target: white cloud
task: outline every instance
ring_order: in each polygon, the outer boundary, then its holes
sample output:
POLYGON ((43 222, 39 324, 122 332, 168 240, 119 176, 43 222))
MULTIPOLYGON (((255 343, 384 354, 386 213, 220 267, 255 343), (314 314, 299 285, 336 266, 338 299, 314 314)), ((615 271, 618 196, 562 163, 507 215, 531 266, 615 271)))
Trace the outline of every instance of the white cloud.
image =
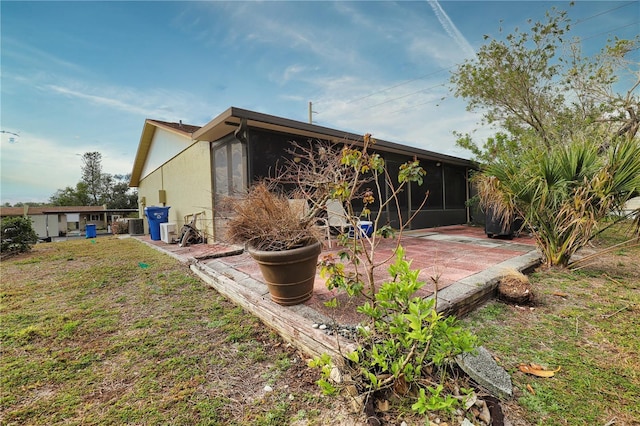
POLYGON ((40 87, 55 94, 86 101, 91 104, 126 113, 163 120, 172 121, 179 117, 187 121, 191 121, 200 118, 207 105, 191 93, 161 89, 157 89, 142 91, 127 87, 109 86, 97 87, 79 83, 71 83, 67 85, 55 84, 45 84, 40 87))
POLYGON ((132 170, 133 158, 129 155, 124 155, 120 153, 117 147, 94 144, 89 144, 78 146, 68 142, 49 138, 29 133, 21 133, 16 142, 10 143, 6 134, 1 134, 1 147, 2 155, 1 162, 2 202, 16 203, 33 201, 38 202, 46 202, 58 189, 62 189, 68 186, 74 187, 81 179, 82 155, 86 152, 98 151, 102 154, 102 169, 104 173, 115 174, 126 174, 132 170))
POLYGON ((77 151, 74 147, 70 147, 60 141, 55 141, 27 133, 21 133, 18 142, 9 144, 2 134, 2 166, 1 170, 2 192, 2 201, 11 203, 33 201, 46 201, 56 190, 69 186, 74 186, 80 179, 80 171, 81 163, 80 156, 76 155, 77 151))
POLYGON ((447 33, 458 45, 463 51, 467 57, 471 57, 475 56, 475 51, 470 44, 458 29, 446 13, 442 8, 437 0, 427 0, 443 28, 447 33))
POLYGON ((3 58, 11 58, 16 59, 22 63, 27 64, 42 69, 51 69, 53 65, 60 67, 68 71, 84 71, 84 68, 79 65, 62 59, 48 52, 36 48, 30 45, 3 35, 2 42, 2 54, 3 58))
POLYGON ((295 77, 306 71, 308 67, 298 64, 288 66, 285 70, 281 78, 281 81, 286 82, 295 77))

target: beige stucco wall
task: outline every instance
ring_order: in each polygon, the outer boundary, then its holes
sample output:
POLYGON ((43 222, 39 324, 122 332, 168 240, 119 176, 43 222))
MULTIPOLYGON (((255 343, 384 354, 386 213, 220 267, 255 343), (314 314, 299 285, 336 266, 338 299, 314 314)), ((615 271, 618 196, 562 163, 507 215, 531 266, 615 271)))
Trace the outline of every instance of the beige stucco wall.
MULTIPOLYGON (((211 159, 209 142, 196 142, 187 148, 141 180, 138 190, 138 198, 141 202, 144 196, 145 205, 140 205, 141 216, 145 206, 161 206, 159 195, 159 190, 164 190, 166 195, 166 206, 169 206, 169 222, 176 222, 178 231, 184 223, 184 216, 190 214, 198 212, 205 212, 199 217, 198 228, 204 232, 209 242, 213 241, 212 187, 211 176, 211 159)), ((148 232, 148 225, 145 217, 145 232, 148 232)))

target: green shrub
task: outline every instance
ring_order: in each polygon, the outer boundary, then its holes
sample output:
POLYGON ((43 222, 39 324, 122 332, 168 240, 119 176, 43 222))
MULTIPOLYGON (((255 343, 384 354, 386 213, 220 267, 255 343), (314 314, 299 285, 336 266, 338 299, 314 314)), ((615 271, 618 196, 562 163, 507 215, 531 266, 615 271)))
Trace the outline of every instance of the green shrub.
MULTIPOLYGON (((431 411, 451 412, 457 408, 460 401, 445 393, 441 382, 435 389, 425 386, 433 368, 441 373, 440 380, 444 380, 446 367, 452 363, 457 355, 475 351, 477 338, 459 325, 454 317, 445 317, 435 309, 435 299, 425 299, 414 295, 425 283, 418 280, 418 270, 411 270, 409 261, 404 258, 404 250, 399 246, 395 263, 389 267, 390 281, 385 282, 375 296, 375 303, 366 302, 357 310, 370 319, 372 328, 359 328, 359 344, 356 350, 345 355, 352 365, 350 374, 360 392, 372 393, 385 389, 400 387, 419 390, 417 401, 411 408, 419 414, 431 411)), ((324 393, 333 394, 339 391, 330 380, 333 363, 329 356, 315 358, 309 365, 321 368, 322 378, 317 382, 324 393)))
POLYGON ((20 253, 30 251, 32 246, 38 241, 38 237, 32 226, 31 219, 24 217, 7 217, 2 219, 1 230, 0 234, 2 235, 1 252, 18 252, 20 253))

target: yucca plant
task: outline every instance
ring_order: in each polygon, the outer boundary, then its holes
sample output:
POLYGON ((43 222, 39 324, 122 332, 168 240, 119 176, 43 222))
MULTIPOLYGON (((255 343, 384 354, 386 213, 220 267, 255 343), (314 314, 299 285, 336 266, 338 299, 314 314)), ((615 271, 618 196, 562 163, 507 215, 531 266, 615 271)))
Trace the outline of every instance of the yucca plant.
POLYGON ((565 144, 559 144, 546 151, 530 150, 519 156, 505 159, 487 166, 473 178, 478 188, 482 207, 492 209, 508 223, 517 216, 522 218, 534 236, 547 266, 567 266, 573 254, 587 243, 598 230, 599 224, 604 217, 623 204, 635 193, 640 190, 640 144, 637 138, 624 138, 606 148, 592 139, 580 138, 565 144))

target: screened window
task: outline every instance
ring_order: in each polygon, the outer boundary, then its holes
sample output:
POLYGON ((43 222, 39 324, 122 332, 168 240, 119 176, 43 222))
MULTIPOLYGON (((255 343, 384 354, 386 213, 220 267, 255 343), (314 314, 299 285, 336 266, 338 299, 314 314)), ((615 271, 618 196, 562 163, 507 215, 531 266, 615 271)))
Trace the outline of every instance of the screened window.
POLYGON ((424 176, 423 184, 419 186, 414 181, 411 185, 411 206, 414 210, 419 208, 425 194, 428 190, 429 195, 423 209, 426 210, 436 210, 443 209, 443 185, 442 166, 435 164, 439 163, 421 161, 421 166, 426 170, 426 176, 424 176))
POLYGON ((216 195, 223 196, 232 195, 243 191, 246 187, 246 150, 243 144, 235 139, 222 144, 214 148, 213 153, 213 161, 215 169, 214 174, 214 185, 216 195))
POLYGON ((466 200, 466 172, 464 168, 451 166, 444 166, 444 173, 446 186, 445 189, 445 205, 446 209, 464 209, 466 200))

